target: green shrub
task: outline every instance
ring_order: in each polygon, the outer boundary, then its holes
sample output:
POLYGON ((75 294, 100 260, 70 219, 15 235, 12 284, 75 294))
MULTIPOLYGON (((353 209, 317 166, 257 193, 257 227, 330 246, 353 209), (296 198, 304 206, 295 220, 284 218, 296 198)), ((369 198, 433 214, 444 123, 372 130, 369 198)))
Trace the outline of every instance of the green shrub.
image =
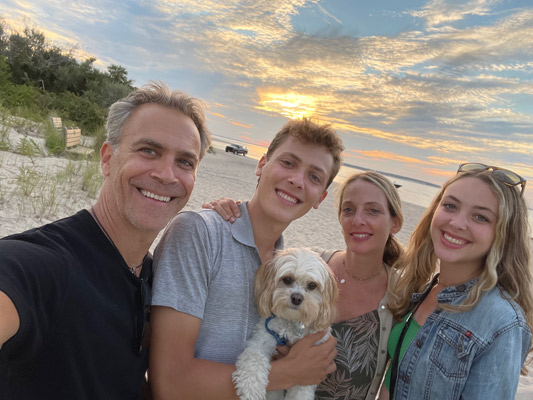
MULTIPOLYGON (((81 97, 69 92, 64 92, 57 95, 54 108, 60 111, 62 119, 73 121, 81 128, 84 135, 90 135, 97 131, 104 123, 105 117, 105 113, 97 104, 93 103, 85 97, 81 97)), ((64 121, 63 125, 66 126, 64 121)))
POLYGON ((89 197, 96 198, 96 197, 103 182, 103 178, 100 173, 99 163, 92 161, 86 161, 84 167, 85 167, 82 173, 82 190, 86 191, 89 197))
POLYGON ((61 133, 55 128, 54 128, 50 122, 45 123, 45 144, 48 149, 50 154, 57 155, 61 154, 65 149, 65 142, 61 133))
POLYGON ((2 105, 10 111, 13 112, 19 109, 29 109, 40 114, 40 110, 35 106, 37 98, 39 94, 38 90, 34 87, 26 85, 16 85, 7 83, 3 86, 0 92, 0 101, 2 105))
POLYGON ((41 180, 42 176, 33 168, 22 165, 24 166, 19 167, 19 173, 16 178, 16 182, 23 196, 26 197, 30 196, 34 190, 41 180))
POLYGON ((11 149, 11 145, 9 139, 9 126, 0 123, 0 150, 4 151, 8 151, 11 149))
POLYGON ((103 124, 100 128, 95 131, 94 136, 94 143, 92 147, 94 150, 95 159, 98 160, 100 159, 100 150, 103 144, 107 139, 107 132, 103 124))
POLYGON ((28 156, 31 159, 38 155, 40 156, 44 156, 43 150, 39 147, 39 146, 33 139, 29 139, 25 137, 23 138, 22 138, 17 149, 17 152, 22 155, 28 156))

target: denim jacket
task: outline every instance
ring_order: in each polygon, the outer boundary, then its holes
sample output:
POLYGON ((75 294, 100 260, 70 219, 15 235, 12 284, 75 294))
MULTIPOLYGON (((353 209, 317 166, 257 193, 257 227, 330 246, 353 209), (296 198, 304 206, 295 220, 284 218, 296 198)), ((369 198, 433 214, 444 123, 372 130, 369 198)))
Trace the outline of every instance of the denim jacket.
MULTIPOLYGON (((500 287, 497 286, 484 294, 474 308, 466 312, 450 312, 438 309, 432 312, 408 348, 399 365, 395 399, 471 399, 496 400, 515 399, 521 368, 531 345, 531 332, 521 309, 500 287)), ((457 305, 463 302, 472 286, 477 282, 477 277, 465 283, 444 289, 437 297, 438 303, 457 305)), ((414 303, 421 298, 422 294, 415 294, 412 299, 414 303)))

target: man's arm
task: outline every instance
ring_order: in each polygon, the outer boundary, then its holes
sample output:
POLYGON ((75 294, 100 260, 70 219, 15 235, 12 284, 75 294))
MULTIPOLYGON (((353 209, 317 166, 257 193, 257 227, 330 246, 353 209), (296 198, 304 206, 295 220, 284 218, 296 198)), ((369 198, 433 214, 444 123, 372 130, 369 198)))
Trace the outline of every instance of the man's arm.
POLYGON ((18 330, 20 325, 20 321, 19 316, 14 304, 11 300, 4 292, 0 291, 0 349, 6 341, 16 334, 18 330))
MULTIPOLYGON (((152 335, 150 350, 150 364, 149 373, 154 399, 237 399, 231 376, 236 366, 194 358, 194 345, 202 323, 200 319, 167 307, 153 306, 151 315, 152 335)), ((288 355, 280 360, 273 362, 268 390, 285 389, 295 385, 317 384, 324 379, 327 374, 335 370, 334 358, 336 354, 336 342, 333 337, 319 346, 313 345, 325 334, 322 332, 303 339, 292 347, 288 355)))

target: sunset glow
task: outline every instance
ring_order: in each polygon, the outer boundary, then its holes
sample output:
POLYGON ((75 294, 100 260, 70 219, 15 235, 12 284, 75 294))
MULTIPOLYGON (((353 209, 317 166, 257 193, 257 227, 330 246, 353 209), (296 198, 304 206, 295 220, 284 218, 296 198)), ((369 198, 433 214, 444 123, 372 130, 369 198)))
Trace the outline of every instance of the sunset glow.
MULTIPOLYGON (((529 181, 533 181, 533 3, 521 0, 415 0, 408 2, 385 0, 378 2, 346 0, 295 0, 247 1, 245 7, 240 1, 194 0, 155 0, 151 2, 71 2, 67 8, 60 0, 3 0, 0 16, 13 30, 28 26, 41 30, 48 40, 81 58, 96 57, 95 65, 103 69, 112 64, 123 65, 136 86, 158 79, 208 102, 207 120, 212 133, 252 144, 267 143, 288 119, 310 117, 323 123, 330 123, 343 139, 347 163, 437 183, 455 172, 458 163, 472 161, 501 166, 515 171, 529 181)), ((533 204, 533 185, 528 184, 524 196, 533 204)))
POLYGON ((272 92, 260 92, 259 106, 257 108, 263 111, 271 113, 277 113, 290 119, 300 119, 304 117, 312 117, 316 110, 316 100, 311 96, 303 94, 272 92))

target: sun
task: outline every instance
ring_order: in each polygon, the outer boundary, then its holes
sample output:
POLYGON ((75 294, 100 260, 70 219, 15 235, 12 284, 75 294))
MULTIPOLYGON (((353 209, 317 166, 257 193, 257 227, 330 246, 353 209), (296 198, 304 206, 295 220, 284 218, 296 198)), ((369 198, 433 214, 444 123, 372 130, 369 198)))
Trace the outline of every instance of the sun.
POLYGON ((258 108, 262 110, 280 114, 291 119, 301 119, 305 117, 312 117, 316 112, 316 101, 314 97, 310 95, 294 93, 292 92, 284 93, 273 91, 261 91, 259 94, 259 104, 258 108))

